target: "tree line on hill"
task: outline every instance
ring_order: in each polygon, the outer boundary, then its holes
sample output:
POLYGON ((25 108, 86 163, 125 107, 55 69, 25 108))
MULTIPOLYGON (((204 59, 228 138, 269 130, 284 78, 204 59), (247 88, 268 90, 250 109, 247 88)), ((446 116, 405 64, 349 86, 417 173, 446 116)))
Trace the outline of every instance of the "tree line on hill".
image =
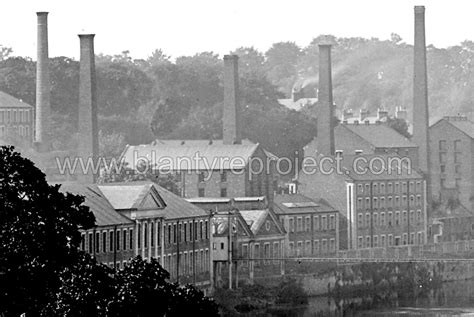
MULTIPOLYGON (((309 95, 316 95, 318 67, 318 44, 322 37, 333 42, 333 74, 334 98, 339 110, 346 108, 375 110, 380 107, 393 111, 396 106, 406 106, 410 111, 412 103, 412 74, 413 48, 394 33, 389 40, 357 38, 339 38, 332 36, 318 36, 304 48, 290 42, 275 43, 264 53, 252 47, 241 47, 232 52, 240 56, 239 65, 244 137, 261 144, 276 155, 291 157, 316 135, 315 109, 310 107, 300 112, 287 109, 278 103, 279 98, 289 98, 294 87, 309 95)), ((118 156, 125 144, 149 143, 156 138, 197 139, 218 139, 222 135, 223 65, 221 57, 211 52, 204 52, 191 56, 183 56, 173 59, 158 48, 146 59, 135 59, 126 51, 114 56, 98 55, 96 59, 98 86, 98 100, 101 152, 108 157, 118 156)), ((430 108, 432 117, 461 112, 471 112, 473 108, 474 79, 472 75, 474 56, 474 42, 465 41, 456 46, 440 49, 431 45, 427 46, 430 108)), ((74 147, 76 138, 79 70, 79 62, 67 57, 51 57, 51 98, 53 113, 53 127, 51 132, 56 149, 74 147)), ((31 104, 35 105, 35 62, 29 58, 12 56, 12 49, 1 47, 0 56, 0 89, 31 104)))

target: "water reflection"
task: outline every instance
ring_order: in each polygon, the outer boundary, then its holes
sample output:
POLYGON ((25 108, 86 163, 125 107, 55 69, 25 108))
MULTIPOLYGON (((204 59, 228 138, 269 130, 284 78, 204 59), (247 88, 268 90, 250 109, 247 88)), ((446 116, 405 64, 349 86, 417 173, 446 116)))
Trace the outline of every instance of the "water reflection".
POLYGON ((369 296, 352 298, 344 298, 314 297, 310 298, 307 306, 302 307, 280 308, 271 308, 263 312, 253 314, 250 316, 290 316, 294 317, 319 316, 403 316, 474 316, 474 280, 457 282, 445 282, 435 289, 428 290, 418 289, 403 291, 404 292, 389 291, 369 296))

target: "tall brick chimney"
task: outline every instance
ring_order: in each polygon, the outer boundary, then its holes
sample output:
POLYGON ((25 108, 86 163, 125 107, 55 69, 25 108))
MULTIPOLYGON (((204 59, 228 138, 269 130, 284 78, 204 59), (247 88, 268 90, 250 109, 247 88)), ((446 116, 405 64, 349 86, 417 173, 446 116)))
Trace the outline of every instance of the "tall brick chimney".
MULTIPOLYGON (((98 158, 98 134, 97 111, 97 102, 96 79, 95 65, 94 44, 94 34, 80 34, 80 82, 79 93, 78 126, 79 137, 78 156, 84 160, 92 159, 95 163, 98 158)), ((97 175, 94 175, 92 171, 88 171, 87 175, 83 173, 78 176, 78 182, 89 183, 95 182, 97 175)))
POLYGON ((425 37, 425 6, 414 6, 415 19, 414 50, 414 70, 413 93, 413 136, 412 140, 419 146, 418 162, 417 166, 427 177, 430 169, 429 158, 429 128, 428 94, 427 71, 426 48, 425 37))
POLYGON ((238 55, 224 55, 224 98, 223 121, 223 144, 241 144, 242 141, 240 127, 240 108, 238 94, 239 90, 238 77, 238 55))
POLYGON ((50 83, 49 64, 48 41, 48 27, 47 22, 48 12, 37 12, 37 53, 36 76, 36 111, 35 147, 40 152, 47 152, 50 148, 50 142, 49 138, 50 126, 50 83))
POLYGON ((321 43, 319 46, 319 78, 318 101, 317 135, 317 148, 318 154, 329 155, 335 155, 334 127, 334 114, 332 88, 331 54, 331 44, 327 43, 321 43))

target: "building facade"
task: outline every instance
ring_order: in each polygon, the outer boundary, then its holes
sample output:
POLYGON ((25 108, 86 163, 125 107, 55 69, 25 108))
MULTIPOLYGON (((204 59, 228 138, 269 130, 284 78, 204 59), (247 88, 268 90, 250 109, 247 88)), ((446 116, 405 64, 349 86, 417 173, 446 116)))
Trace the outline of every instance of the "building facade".
POLYGON ((93 255, 100 262, 121 269, 132 257, 140 255, 145 261, 155 257, 170 274, 171 280, 203 286, 210 285, 211 275, 210 269, 212 256, 210 246, 211 240, 209 215, 203 210, 151 182, 129 182, 96 185, 71 183, 63 184, 61 189, 65 192, 81 195, 85 197, 85 205, 89 206, 96 218, 96 227, 82 232, 81 249, 93 255))
MULTIPOLYGON (((393 129, 383 124, 356 123, 352 124, 343 123, 338 125, 334 128, 335 142, 335 147, 336 151, 342 151, 344 155, 365 154, 371 155, 374 154, 392 154, 410 158, 413 166, 416 166, 418 158, 418 147, 408 139, 393 129)), ((314 156, 317 150, 317 144, 315 139, 307 145, 304 149, 305 156, 311 155, 314 156)))
POLYGON ((414 170, 404 165, 397 165, 401 158, 390 156, 343 156, 341 172, 335 172, 328 174, 317 173, 313 175, 301 174, 299 191, 307 197, 322 197, 336 209, 340 211, 340 249, 355 249, 412 244, 423 244, 427 242, 426 231, 427 220, 426 203, 426 184, 424 178, 414 170), (353 162, 371 162, 371 158, 375 158, 374 162, 379 162, 383 158, 386 168, 374 165, 372 170, 366 169, 364 173, 353 169, 361 167, 353 162))
POLYGON ((87 185, 75 183, 63 183, 60 189, 61 191, 83 196, 85 200, 84 203, 94 215, 96 220, 96 226, 90 229, 81 231, 81 242, 80 249, 94 256, 98 262, 102 263, 111 267, 122 268, 131 258, 135 256, 135 223, 130 219, 116 212, 116 211, 107 198, 98 187, 97 185, 91 184, 87 185))
POLYGON ((32 146, 34 135, 34 107, 12 96, 0 91, 0 142, 5 143, 12 143, 18 145, 25 145, 32 146))
POLYGON ((300 194, 291 194, 287 195, 276 195, 274 200, 273 209, 286 231, 286 253, 288 257, 313 257, 329 255, 334 255, 339 248, 339 212, 328 205, 328 203, 321 199, 317 201, 311 199, 300 194))
POLYGON ((429 130, 431 155, 430 160, 432 165, 430 176, 433 198, 441 202, 445 202, 451 198, 458 200, 464 206, 472 211, 474 207, 474 123, 463 116, 453 116, 449 117, 445 117, 432 125, 429 130))
POLYGON ((245 140, 240 144, 224 144, 222 140, 189 140, 185 141, 169 140, 159 140, 149 145, 127 146, 122 155, 122 160, 138 173, 143 168, 144 164, 151 168, 151 173, 157 177, 166 176, 171 173, 177 184, 179 195, 184 198, 207 197, 257 197, 264 196, 269 200, 273 198, 274 172, 275 157, 263 149, 260 145, 245 140))

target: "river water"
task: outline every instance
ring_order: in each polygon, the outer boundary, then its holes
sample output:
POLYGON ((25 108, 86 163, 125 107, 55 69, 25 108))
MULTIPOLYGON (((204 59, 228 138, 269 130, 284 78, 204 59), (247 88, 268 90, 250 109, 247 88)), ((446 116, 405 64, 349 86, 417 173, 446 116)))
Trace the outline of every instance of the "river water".
POLYGON ((251 314, 254 316, 292 316, 296 317, 317 316, 378 316, 464 316, 474 316, 474 280, 466 280, 468 281, 446 282, 435 289, 428 290, 418 289, 402 292, 397 292, 393 291, 369 296, 341 299, 337 299, 326 297, 315 297, 309 298, 308 305, 303 307, 281 308, 271 308, 259 314, 251 314))

